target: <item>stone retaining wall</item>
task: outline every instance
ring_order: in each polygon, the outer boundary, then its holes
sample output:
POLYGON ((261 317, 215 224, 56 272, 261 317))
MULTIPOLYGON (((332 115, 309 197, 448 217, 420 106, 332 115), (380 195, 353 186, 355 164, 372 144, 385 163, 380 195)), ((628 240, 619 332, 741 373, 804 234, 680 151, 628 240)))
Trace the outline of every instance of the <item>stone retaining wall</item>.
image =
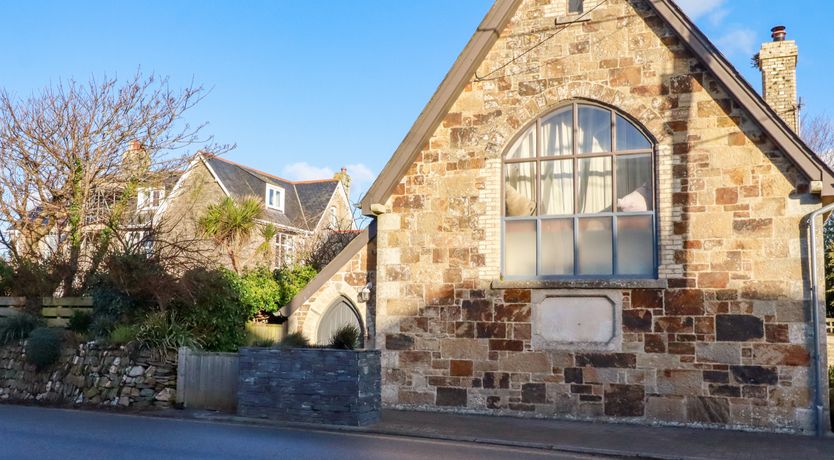
POLYGON ((39 371, 33 365, 26 362, 23 343, 0 347, 0 401, 39 402, 54 404, 66 404, 144 408, 142 407, 170 407, 174 402, 176 391, 176 355, 171 355, 163 362, 154 358, 148 350, 136 351, 121 347, 112 347, 89 343, 65 347, 58 362, 47 369, 39 371))
POLYGON ((266 418, 278 420, 349 425, 366 425, 378 421, 381 403, 380 380, 380 351, 357 351, 322 349, 296 349, 288 350, 244 348, 240 350, 238 397, 238 414, 242 416, 266 418))

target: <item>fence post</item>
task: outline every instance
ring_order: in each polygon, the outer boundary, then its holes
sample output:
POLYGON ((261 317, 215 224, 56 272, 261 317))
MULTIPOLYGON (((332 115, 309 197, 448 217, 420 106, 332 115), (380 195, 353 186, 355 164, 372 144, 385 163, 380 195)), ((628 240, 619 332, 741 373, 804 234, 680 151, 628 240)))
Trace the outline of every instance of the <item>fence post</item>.
POLYGON ((184 407, 186 407, 185 394, 185 381, 187 357, 189 350, 187 347, 180 347, 178 351, 177 378, 176 393, 176 401, 184 407))

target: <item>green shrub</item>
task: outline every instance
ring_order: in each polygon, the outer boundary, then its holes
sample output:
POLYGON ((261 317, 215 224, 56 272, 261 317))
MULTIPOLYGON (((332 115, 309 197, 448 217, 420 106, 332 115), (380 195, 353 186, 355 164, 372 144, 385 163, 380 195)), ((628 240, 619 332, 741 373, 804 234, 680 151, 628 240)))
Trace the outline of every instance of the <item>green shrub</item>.
POLYGON ((134 325, 124 324, 119 324, 109 333, 108 342, 112 345, 119 345, 117 346, 125 345, 136 340, 138 332, 138 327, 134 325))
MULTIPOLYGON (((12 265, 13 271, 11 278, 8 284, 8 294, 14 296, 26 297, 28 299, 34 299, 46 296, 53 296, 58 287, 63 280, 63 275, 66 271, 67 267, 60 262, 56 261, 44 261, 22 260, 12 265)), ((41 304, 36 304, 38 312, 41 304)), ((35 310, 30 313, 36 313, 35 310)))
POLYGON ((361 333, 358 328, 352 325, 346 325, 337 330, 332 337, 329 346, 330 348, 352 350, 360 347, 360 339, 361 333))
POLYGON ((113 318, 106 316, 96 316, 94 313, 93 319, 88 332, 91 337, 107 339, 112 331, 116 326, 116 322, 113 318))
POLYGON ((45 328, 41 327, 32 331, 25 345, 26 358, 27 362, 33 364, 39 369, 45 368, 55 363, 60 356, 63 337, 63 331, 52 328, 45 328))
POLYGON ((169 351, 176 351, 181 347, 200 348, 201 344, 188 324, 178 320, 175 313, 159 312, 148 315, 139 327, 136 336, 136 340, 144 347, 162 354, 169 351))
POLYGON ((279 269, 274 272, 274 278, 278 285, 280 295, 276 302, 279 308, 289 303, 295 295, 303 289, 307 284, 311 280, 317 275, 317 271, 312 266, 304 265, 297 265, 279 269))
POLYGON ((7 344, 25 339, 29 336, 32 331, 44 325, 43 321, 41 318, 25 313, 20 313, 6 318, 0 321, 0 345, 7 344))
POLYGON ((310 347, 309 340, 300 332, 295 332, 285 336, 280 342, 279 345, 280 348, 306 348, 310 347))
POLYGON ((11 289, 14 273, 13 268, 4 260, 0 259, 0 296, 7 296, 11 294, 11 289))
POLYGON ((247 307, 250 318, 262 313, 275 313, 282 305, 278 305, 282 297, 279 285, 270 271, 264 268, 260 268, 254 270, 248 271, 241 275, 237 275, 232 272, 228 274, 233 286, 236 291, 241 303, 247 307))
POLYGON ((81 310, 74 310, 68 321, 67 329, 78 334, 87 334, 90 330, 93 320, 92 314, 81 310))
POLYGON ((241 302, 234 285, 235 275, 227 270, 194 269, 186 272, 181 281, 182 297, 174 302, 179 318, 190 326, 195 338, 199 340, 206 351, 233 352, 246 343, 246 332, 245 325, 249 318, 249 309, 241 302))
MULTIPOLYGON (((108 256, 104 261, 101 271, 95 275, 89 285, 88 292, 94 299, 94 318, 107 318, 105 323, 135 323, 140 321, 152 310, 166 307, 177 295, 177 280, 169 274, 157 260, 148 258, 143 255, 128 253, 119 253, 108 256)), ((104 330, 93 330, 97 334, 101 334, 104 330)))

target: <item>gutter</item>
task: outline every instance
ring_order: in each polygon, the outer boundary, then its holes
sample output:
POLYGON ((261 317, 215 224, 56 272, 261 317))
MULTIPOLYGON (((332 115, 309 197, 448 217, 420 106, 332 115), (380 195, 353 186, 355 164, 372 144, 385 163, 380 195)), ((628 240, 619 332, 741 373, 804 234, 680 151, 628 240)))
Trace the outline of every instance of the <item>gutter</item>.
MULTIPOLYGON (((818 437, 826 436, 826 426, 823 389, 826 385, 825 378, 827 378, 827 363, 821 363, 822 355, 820 308, 820 286, 818 281, 817 258, 817 217, 834 210, 834 203, 831 203, 807 215, 810 234, 810 267, 811 279, 813 338, 813 357, 814 376, 813 389, 814 396, 813 400, 815 420, 815 430, 818 437)), ((823 218, 823 223, 828 219, 823 218)))

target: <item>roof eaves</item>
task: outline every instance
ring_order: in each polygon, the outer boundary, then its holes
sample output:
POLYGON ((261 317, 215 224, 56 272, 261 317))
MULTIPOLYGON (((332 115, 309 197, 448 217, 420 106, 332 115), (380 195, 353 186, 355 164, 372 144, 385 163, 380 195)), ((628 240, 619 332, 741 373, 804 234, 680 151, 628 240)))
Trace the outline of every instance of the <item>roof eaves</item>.
POLYGON ((655 10, 683 40, 693 53, 697 55, 708 69, 734 98, 749 112, 776 144, 810 180, 819 180, 823 182, 823 196, 834 195, 834 175, 827 165, 814 154, 800 138, 738 72, 735 68, 672 0, 651 0, 651 4, 655 10))

